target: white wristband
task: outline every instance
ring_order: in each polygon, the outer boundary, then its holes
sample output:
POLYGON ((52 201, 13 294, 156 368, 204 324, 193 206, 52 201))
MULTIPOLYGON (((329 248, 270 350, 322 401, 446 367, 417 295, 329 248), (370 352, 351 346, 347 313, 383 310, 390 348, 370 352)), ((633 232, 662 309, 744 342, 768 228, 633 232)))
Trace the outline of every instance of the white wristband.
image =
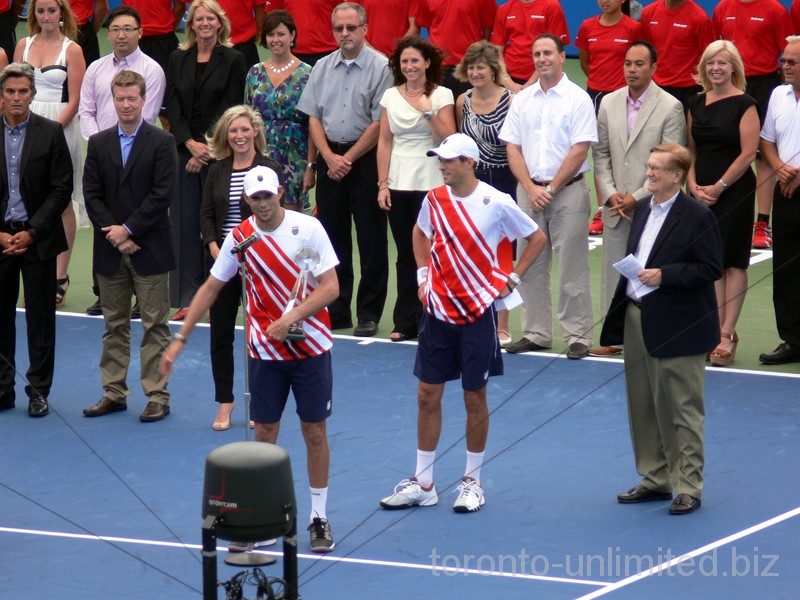
POLYGON ((418 286, 423 285, 427 281, 428 273, 428 267, 422 267, 417 269, 417 278, 418 286))

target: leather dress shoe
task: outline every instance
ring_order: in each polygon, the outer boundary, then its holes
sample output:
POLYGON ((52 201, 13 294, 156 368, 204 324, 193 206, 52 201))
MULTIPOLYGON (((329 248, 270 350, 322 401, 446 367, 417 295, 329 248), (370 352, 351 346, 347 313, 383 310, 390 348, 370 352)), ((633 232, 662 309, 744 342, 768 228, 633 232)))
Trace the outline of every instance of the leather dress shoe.
POLYGON ((504 350, 509 353, 519 353, 544 350, 548 350, 549 348, 540 345, 524 337, 517 341, 504 346, 504 350))
POLYGON ((600 357, 604 357, 615 356, 623 353, 623 349, 621 347, 611 346, 601 346, 597 347, 589 348, 588 354, 591 356, 600 357))
POLYGON ((357 337, 371 337, 376 335, 378 330, 378 323, 374 321, 370 320, 359 321, 359 322, 354 331, 353 335, 357 337))
POLYGON ((800 362, 800 348, 797 348, 783 341, 772 353, 764 353, 760 354, 759 359, 761 363, 769 365, 778 365, 793 362, 800 362))
POLYGON ((680 515, 689 514, 695 511, 701 507, 701 500, 685 493, 680 493, 672 503, 669 509, 669 514, 676 515, 680 515))
POLYGON ((91 305, 87 307, 85 311, 87 315, 96 316, 102 316, 102 308, 99 296, 96 301, 91 305))
POLYGON ((583 343, 579 342, 574 342, 568 346, 567 350, 566 355, 568 359, 581 359, 586 357, 589 353, 589 346, 583 343))
POLYGON ((84 416, 91 417, 95 417, 104 416, 116 412, 127 410, 127 404, 124 402, 116 402, 105 397, 103 397, 99 402, 83 410, 84 416))
POLYGON ((47 399, 40 395, 34 395, 29 399, 28 414, 31 417, 41 417, 46 416, 49 412, 49 405, 47 399))
POLYGON ((659 492, 651 490, 640 484, 625 492, 618 495, 617 498, 618 502, 623 503, 638 503, 652 501, 672 500, 672 492, 659 492))
POLYGON ((163 420, 170 413, 170 409, 168 405, 149 400, 144 410, 138 419, 143 422, 153 422, 163 420))

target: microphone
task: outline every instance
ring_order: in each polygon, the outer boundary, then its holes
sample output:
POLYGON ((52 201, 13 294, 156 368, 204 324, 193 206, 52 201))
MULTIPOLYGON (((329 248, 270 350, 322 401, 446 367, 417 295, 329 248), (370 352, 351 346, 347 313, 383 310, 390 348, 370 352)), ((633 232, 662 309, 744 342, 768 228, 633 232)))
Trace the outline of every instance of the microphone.
POLYGON ((258 233, 254 233, 236 245, 231 249, 231 254, 235 254, 243 252, 253 244, 258 241, 260 237, 258 233))

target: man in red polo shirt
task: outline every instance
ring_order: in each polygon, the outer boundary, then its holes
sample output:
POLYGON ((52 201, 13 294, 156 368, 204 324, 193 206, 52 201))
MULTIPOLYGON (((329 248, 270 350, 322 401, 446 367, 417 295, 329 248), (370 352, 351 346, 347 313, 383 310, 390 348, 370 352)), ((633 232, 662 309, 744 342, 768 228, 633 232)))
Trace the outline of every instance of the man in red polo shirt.
POLYGON ((230 39, 235 49, 241 51, 245 58, 245 63, 248 68, 255 64, 260 62, 256 40, 265 16, 265 4, 268 4, 267 0, 217 0, 231 23, 231 34, 230 39))
POLYGON ((357 2, 364 7, 367 13, 369 26, 366 38, 368 43, 374 48, 387 56, 391 55, 395 48, 397 40, 410 35, 418 35, 419 29, 415 24, 415 17, 417 10, 417 0, 361 0, 357 2))
MULTIPOLYGON (((787 10, 776 0, 722 0, 713 11, 712 21, 716 36, 733 42, 741 54, 744 65, 747 93, 757 101, 762 126, 766 116, 769 99, 773 89, 780 84, 778 60, 786 44, 786 37, 793 33, 787 10)), ((772 237, 769 222, 775 184, 775 179, 772 170, 758 152, 756 160, 758 214, 752 243, 755 248, 772 248, 772 237)))
POLYGON ((141 17, 142 27, 142 37, 139 43, 141 50, 156 61, 166 73, 170 54, 177 49, 179 41, 175 32, 186 10, 186 2, 182 0, 122 0, 122 4, 136 9, 141 17))
POLYGON ((266 11, 281 9, 289 11, 295 21, 298 33, 293 50, 293 54, 302 61, 312 66, 319 60, 339 48, 332 34, 332 24, 329 16, 340 2, 336 0, 267 0, 266 5, 266 11))
POLYGON ((82 49, 87 67, 100 57, 99 45, 97 35, 102 25, 109 8, 108 0, 68 0, 75 17, 78 28, 78 43, 82 49))
POLYGON ((653 80, 663 89, 681 101, 686 113, 688 99, 703 90, 693 78, 697 65, 704 50, 716 37, 709 17, 704 10, 692 0, 657 0, 643 9, 641 14, 642 36, 655 47, 658 58, 658 67, 653 76, 653 80))
POLYGON ((505 86, 516 93, 534 83, 538 79, 532 57, 532 46, 534 41, 540 34, 549 33, 556 35, 566 46, 571 40, 564 12, 558 0, 511 0, 499 7, 495 19, 490 41, 497 47, 505 61, 507 70, 511 79, 504 82, 505 86))
POLYGON ((455 67, 461 60, 467 48, 473 43, 482 39, 490 39, 497 9, 496 0, 418 0, 418 9, 415 22, 418 27, 429 28, 430 41, 445 52, 444 66, 446 67, 445 76, 443 85, 451 89, 456 98, 470 88, 469 82, 460 82, 454 76, 455 67))

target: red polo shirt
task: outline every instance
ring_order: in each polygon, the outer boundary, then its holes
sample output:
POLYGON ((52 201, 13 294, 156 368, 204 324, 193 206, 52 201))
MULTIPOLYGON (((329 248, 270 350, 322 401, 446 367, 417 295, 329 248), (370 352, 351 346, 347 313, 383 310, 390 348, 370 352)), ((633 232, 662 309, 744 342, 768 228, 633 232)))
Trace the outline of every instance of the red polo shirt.
POLYGON ((403 37, 409 26, 409 18, 414 17, 417 11, 417 0, 358 0, 365 9, 368 17, 367 41, 374 48, 388 56, 393 52, 397 41, 403 37))
POLYGON ((733 42, 741 55, 744 65, 746 77, 774 73, 778 70, 777 60, 786 45, 785 38, 792 34, 789 15, 784 7, 776 0, 754 0, 750 2, 739 0, 722 0, 713 11, 712 21, 716 36, 733 42))
POLYGON ((535 0, 529 3, 525 3, 518 0, 511 0, 498 9, 495 19, 491 39, 492 44, 505 48, 503 56, 509 74, 514 78, 527 80, 535 70, 532 57, 532 46, 534 41, 540 34, 551 33, 559 37, 564 45, 570 44, 570 36, 564 12, 559 0, 535 0))
POLYGON ((600 15, 585 20, 581 26, 576 37, 575 44, 579 49, 587 52, 589 57, 589 73, 587 83, 587 87, 600 92, 610 92, 626 86, 623 67, 627 50, 633 42, 641 39, 641 24, 624 14, 619 22, 611 26, 604 26, 599 22, 600 15))
POLYGON ((122 4, 134 8, 139 13, 142 23, 143 37, 147 37, 172 33, 175 28, 175 22, 173 11, 172 0, 122 0, 122 4))
POLYGON ((681 87, 691 87, 697 85, 692 75, 696 71, 696 67, 705 48, 716 38, 710 19, 703 9, 691 0, 678 8, 672 9, 666 7, 664 0, 658 0, 643 9, 641 17, 642 37, 653 44, 657 52, 657 69, 653 77, 658 86, 681 87))
MULTIPOLYGON (((94 0, 68 0, 68 3, 75 17, 78 26, 84 25, 94 14, 94 0)), ((9 6, 5 6, 5 8, 0 8, 0 13, 9 10, 9 6)))
POLYGON ((297 29, 297 36, 294 51, 303 54, 315 54, 329 52, 338 48, 333 36, 331 17, 333 9, 339 3, 339 0, 268 0, 266 4, 266 10, 284 9, 290 12, 295 22, 297 29))
POLYGON ((496 0, 419 0, 416 24, 429 29, 430 41, 441 48, 445 53, 444 64, 449 67, 459 63, 469 45, 482 39, 484 30, 488 31, 492 28, 497 10, 496 0))

